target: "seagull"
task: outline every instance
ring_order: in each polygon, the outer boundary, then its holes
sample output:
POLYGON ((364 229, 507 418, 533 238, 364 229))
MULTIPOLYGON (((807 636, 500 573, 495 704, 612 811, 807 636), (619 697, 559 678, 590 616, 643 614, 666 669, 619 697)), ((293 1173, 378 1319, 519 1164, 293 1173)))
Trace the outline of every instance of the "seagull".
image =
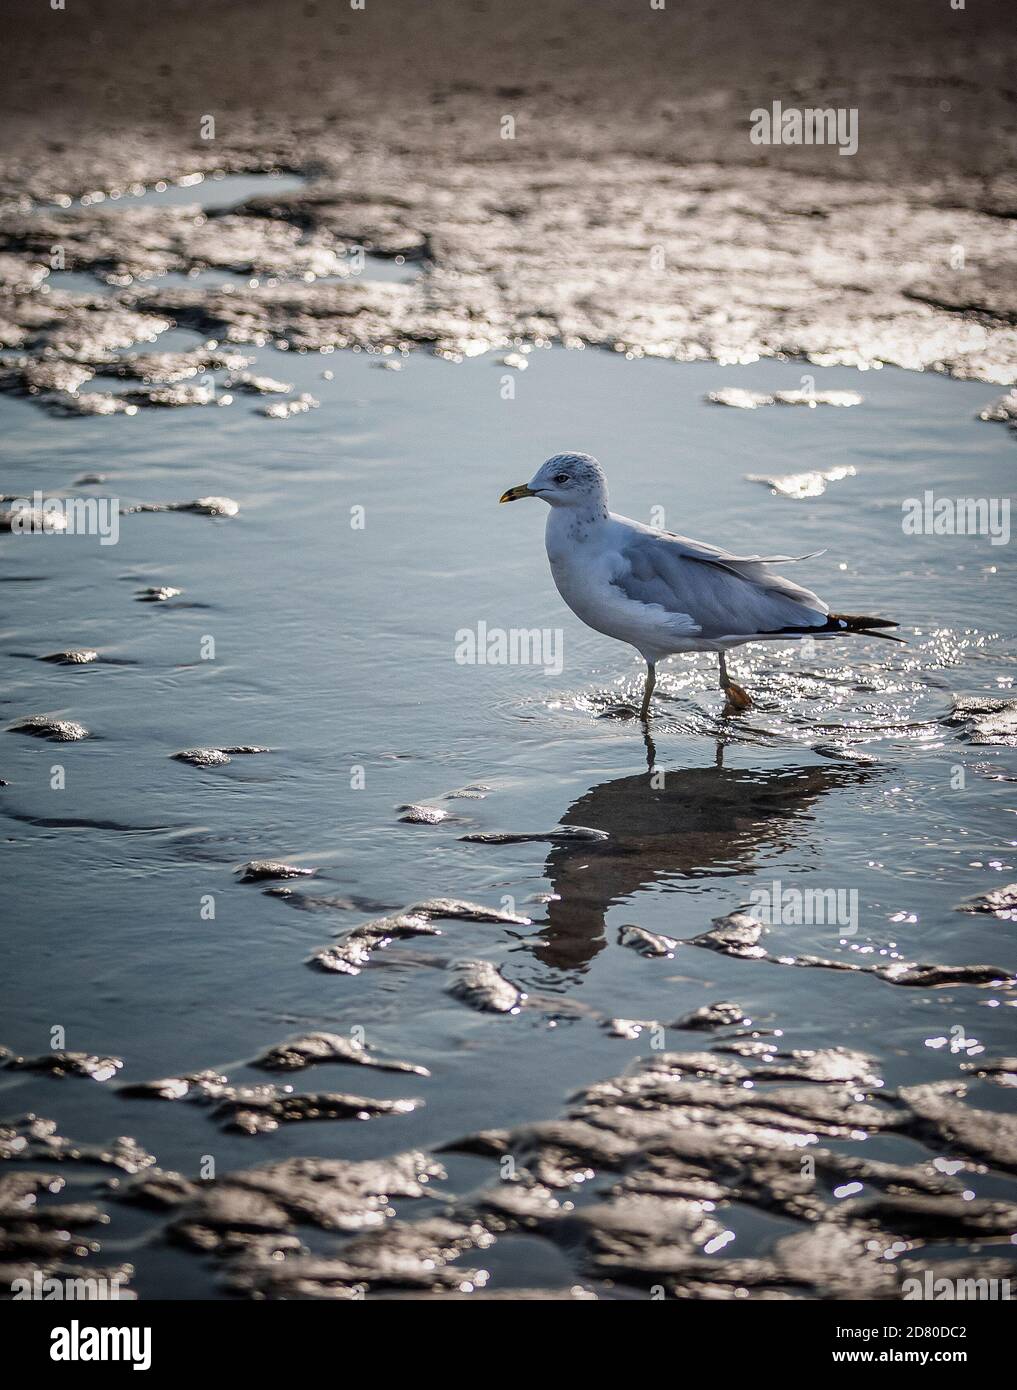
POLYGON ((829 606, 815 594, 768 568, 815 556, 742 556, 677 534, 661 531, 609 511, 607 479, 598 460, 584 453, 561 453, 548 458, 529 483, 510 488, 499 498, 501 503, 537 496, 550 504, 544 539, 553 579, 565 603, 588 627, 635 647, 648 665, 639 717, 646 722, 656 679, 656 663, 668 655, 696 651, 717 652, 721 685, 729 712, 752 708, 751 696, 728 675, 726 652, 747 642, 860 635, 901 642, 878 629, 899 625, 883 618, 830 613, 829 606))

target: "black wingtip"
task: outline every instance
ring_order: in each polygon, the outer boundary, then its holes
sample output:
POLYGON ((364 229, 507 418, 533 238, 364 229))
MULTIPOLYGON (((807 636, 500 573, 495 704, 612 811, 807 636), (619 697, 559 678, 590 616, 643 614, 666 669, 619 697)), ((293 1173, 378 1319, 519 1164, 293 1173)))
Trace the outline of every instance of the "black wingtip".
POLYGON ((876 628, 896 627, 900 626, 896 621, 865 615, 829 614, 828 627, 851 631, 862 631, 876 628))
POLYGON ((893 636, 879 629, 900 626, 896 621, 860 615, 830 614, 823 626, 797 627, 788 627, 759 634, 763 636, 777 636, 782 635, 808 637, 840 635, 846 636, 853 635, 873 637, 906 645, 905 639, 893 636))

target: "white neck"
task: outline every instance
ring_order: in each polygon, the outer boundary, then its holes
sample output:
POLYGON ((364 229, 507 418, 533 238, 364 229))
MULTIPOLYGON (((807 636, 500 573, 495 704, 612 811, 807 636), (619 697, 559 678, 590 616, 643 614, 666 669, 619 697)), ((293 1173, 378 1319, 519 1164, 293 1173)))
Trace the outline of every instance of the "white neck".
POLYGON ((545 530, 545 543, 549 556, 553 559, 569 547, 586 542, 608 519, 607 507, 603 499, 596 498, 581 506, 550 507, 545 530))

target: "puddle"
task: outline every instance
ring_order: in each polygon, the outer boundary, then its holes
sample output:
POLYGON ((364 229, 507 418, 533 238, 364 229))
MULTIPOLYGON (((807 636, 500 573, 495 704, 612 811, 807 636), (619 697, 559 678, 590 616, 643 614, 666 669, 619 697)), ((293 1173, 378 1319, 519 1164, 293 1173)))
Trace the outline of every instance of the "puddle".
MULTIPOLYGON (((264 284, 270 286, 284 283, 277 277, 250 277, 221 270, 210 269, 197 272, 173 272, 135 281, 131 287, 148 290, 170 287, 222 290, 244 290, 264 284)), ((339 284, 358 279, 410 284, 417 276, 420 268, 400 258, 394 259, 358 253, 356 257, 350 257, 350 272, 344 276, 315 276, 313 284, 339 284)), ((41 287, 44 293, 47 289, 87 295, 105 294, 113 296, 123 288, 88 272, 51 271, 41 287)))
POLYGON ((264 173, 227 174, 223 173, 185 175, 178 181, 159 181, 148 187, 138 184, 115 190, 99 190, 39 208, 44 211, 74 213, 86 209, 120 209, 144 206, 198 206, 207 210, 232 208, 250 199, 269 192, 279 195, 298 191, 306 185, 307 180, 299 175, 276 171, 264 173))
MULTIPOLYGON (((93 270, 61 268, 67 252, 65 247, 35 248, 43 253, 43 264, 58 255, 60 259, 49 267, 40 285, 43 294, 55 291, 117 299, 125 292, 147 292, 180 288, 241 293, 294 281, 325 285, 361 280, 409 284, 419 275, 419 264, 401 254, 385 257, 357 244, 355 239, 339 243, 336 256, 319 260, 315 269, 281 263, 278 275, 267 270, 241 274, 224 267, 201 268, 200 264, 161 273, 116 269, 102 260, 93 270)), ((102 229, 106 214, 127 210, 144 211, 153 208, 185 209, 195 207, 213 220, 232 214, 258 211, 258 199, 285 199, 309 186, 305 177, 276 171, 271 173, 187 175, 175 183, 160 182, 148 188, 136 183, 125 189, 89 192, 80 197, 34 208, 25 225, 29 245, 32 217, 66 216, 74 227, 74 218, 100 218, 98 235, 102 246, 114 228, 102 229)), ((69 253, 73 259, 88 258, 95 250, 88 237, 69 253)), ((53 224, 53 241, 60 237, 59 224, 53 224)))

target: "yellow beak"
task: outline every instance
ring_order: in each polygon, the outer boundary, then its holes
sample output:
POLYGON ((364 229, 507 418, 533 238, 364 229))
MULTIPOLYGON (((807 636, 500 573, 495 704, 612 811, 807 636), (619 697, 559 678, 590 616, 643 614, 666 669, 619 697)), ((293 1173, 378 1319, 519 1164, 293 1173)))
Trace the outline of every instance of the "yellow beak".
POLYGON ((535 495, 531 491, 527 485, 518 485, 509 489, 500 497, 499 502, 504 503, 535 495))

